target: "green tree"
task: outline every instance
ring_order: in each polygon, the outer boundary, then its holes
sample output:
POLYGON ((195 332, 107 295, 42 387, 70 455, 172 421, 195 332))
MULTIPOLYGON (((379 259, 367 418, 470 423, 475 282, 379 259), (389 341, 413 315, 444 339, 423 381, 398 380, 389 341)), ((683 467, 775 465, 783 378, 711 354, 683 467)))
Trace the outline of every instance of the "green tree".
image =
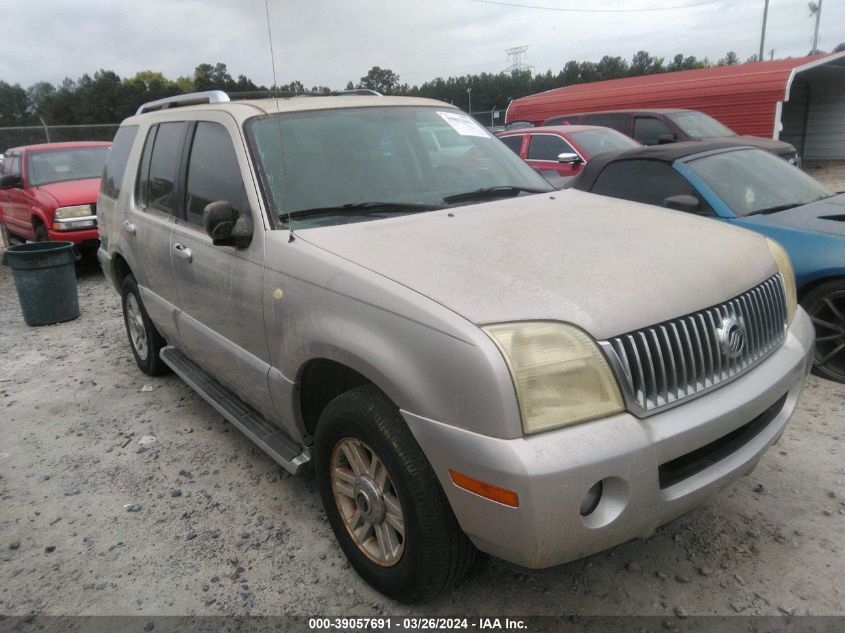
POLYGON ((26 125, 33 122, 29 110, 29 102, 27 96, 27 91, 18 84, 11 85, 0 79, 0 126, 15 126, 26 125))
POLYGON ((357 85, 357 88, 371 89, 385 95, 394 94, 399 86, 399 76, 391 70, 386 68, 383 69, 378 66, 373 66, 366 75, 362 77, 357 85))

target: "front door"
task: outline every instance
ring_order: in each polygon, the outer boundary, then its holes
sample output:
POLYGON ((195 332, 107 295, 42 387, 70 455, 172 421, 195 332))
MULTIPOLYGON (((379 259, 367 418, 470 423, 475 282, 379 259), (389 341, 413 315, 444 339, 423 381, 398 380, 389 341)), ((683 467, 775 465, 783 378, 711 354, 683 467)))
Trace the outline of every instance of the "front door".
POLYGON ((188 356, 241 398, 272 420, 275 415, 267 384, 269 356, 265 334, 262 299, 263 288, 264 236, 263 223, 257 207, 251 203, 241 173, 248 173, 246 155, 235 124, 226 114, 211 115, 215 120, 192 123, 183 170, 182 214, 172 228, 171 251, 173 278, 179 302, 178 324, 181 350, 188 356), (250 244, 245 248, 214 246, 203 225, 203 210, 208 203, 223 200, 229 202, 235 210, 252 213, 255 230, 250 244))
POLYGON ((562 176, 574 176, 583 169, 584 162, 576 150, 562 137, 555 134, 531 133, 527 153, 526 162, 541 173, 545 171, 553 171, 562 176), (560 162, 558 157, 562 154, 572 154, 579 157, 578 162, 560 162))

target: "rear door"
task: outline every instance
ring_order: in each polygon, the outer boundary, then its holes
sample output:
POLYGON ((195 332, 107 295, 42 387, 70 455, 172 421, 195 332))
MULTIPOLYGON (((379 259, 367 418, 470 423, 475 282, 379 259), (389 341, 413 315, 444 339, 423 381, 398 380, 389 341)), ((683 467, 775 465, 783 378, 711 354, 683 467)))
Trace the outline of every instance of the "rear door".
POLYGON ((552 171, 562 176, 573 176, 581 171, 585 162, 575 148, 559 135, 546 133, 529 134, 526 162, 540 173, 552 171), (574 154, 579 157, 579 162, 561 163, 558 157, 562 154, 574 154))
POLYGON ((250 176, 246 184, 242 175, 250 173, 245 149, 236 122, 226 113, 207 113, 206 120, 191 123, 183 161, 179 217, 172 229, 171 256, 173 264, 173 284, 178 294, 180 346, 183 352, 241 398, 272 419, 274 410, 267 386, 267 375, 270 368, 262 305, 264 269, 263 221, 257 206, 251 203, 246 187, 256 191, 250 176), (235 210, 252 213, 254 228, 253 239, 248 247, 214 246, 203 225, 203 210, 209 203, 223 200, 229 202, 235 210))
POLYGON ((131 267, 136 275, 142 300, 148 314, 169 343, 179 345, 179 339, 176 327, 176 317, 178 300, 171 269, 171 232, 177 210, 179 168, 188 126, 186 122, 166 122, 149 127, 147 134, 135 186, 135 195, 127 205, 127 213, 121 224, 121 239, 131 267))

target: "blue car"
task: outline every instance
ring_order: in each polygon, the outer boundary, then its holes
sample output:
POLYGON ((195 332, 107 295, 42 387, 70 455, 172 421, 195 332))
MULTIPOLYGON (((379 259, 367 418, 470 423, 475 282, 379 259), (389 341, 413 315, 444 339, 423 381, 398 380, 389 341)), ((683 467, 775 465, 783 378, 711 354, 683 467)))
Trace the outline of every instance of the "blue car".
POLYGON ((799 169, 760 149, 723 142, 688 142, 607 153, 593 158, 579 175, 568 184, 570 188, 657 205, 706 216, 760 233, 782 244, 790 256, 795 272, 799 300, 814 322, 818 334, 814 370, 818 375, 845 383, 845 196, 829 190, 799 169))

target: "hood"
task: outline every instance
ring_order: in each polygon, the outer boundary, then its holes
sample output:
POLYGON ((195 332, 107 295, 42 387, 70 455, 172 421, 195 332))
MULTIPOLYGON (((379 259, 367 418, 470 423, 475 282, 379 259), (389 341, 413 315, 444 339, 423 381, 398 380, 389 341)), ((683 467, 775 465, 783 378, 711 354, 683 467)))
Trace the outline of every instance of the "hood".
POLYGON ((100 187, 100 178, 68 181, 44 184, 33 188, 37 195, 42 196, 46 194, 53 198, 56 207, 70 206, 81 204, 95 204, 96 202, 100 187))
POLYGON ((786 155, 790 155, 790 157, 796 153, 796 148, 792 145, 783 141, 754 136, 734 136, 730 137, 719 138, 718 141, 723 141, 738 145, 749 146, 764 150, 781 156, 786 155))
POLYGON ((654 207, 571 190, 565 190, 394 218, 296 231, 301 239, 417 291, 477 324, 525 320, 557 320, 576 324, 599 340, 718 304, 758 284, 776 272, 774 261, 762 236, 706 219, 654 207))
POLYGON ((770 214, 754 215, 739 219, 743 224, 779 227, 819 233, 829 234, 845 238, 845 194, 840 194, 829 198, 790 209, 770 214))

